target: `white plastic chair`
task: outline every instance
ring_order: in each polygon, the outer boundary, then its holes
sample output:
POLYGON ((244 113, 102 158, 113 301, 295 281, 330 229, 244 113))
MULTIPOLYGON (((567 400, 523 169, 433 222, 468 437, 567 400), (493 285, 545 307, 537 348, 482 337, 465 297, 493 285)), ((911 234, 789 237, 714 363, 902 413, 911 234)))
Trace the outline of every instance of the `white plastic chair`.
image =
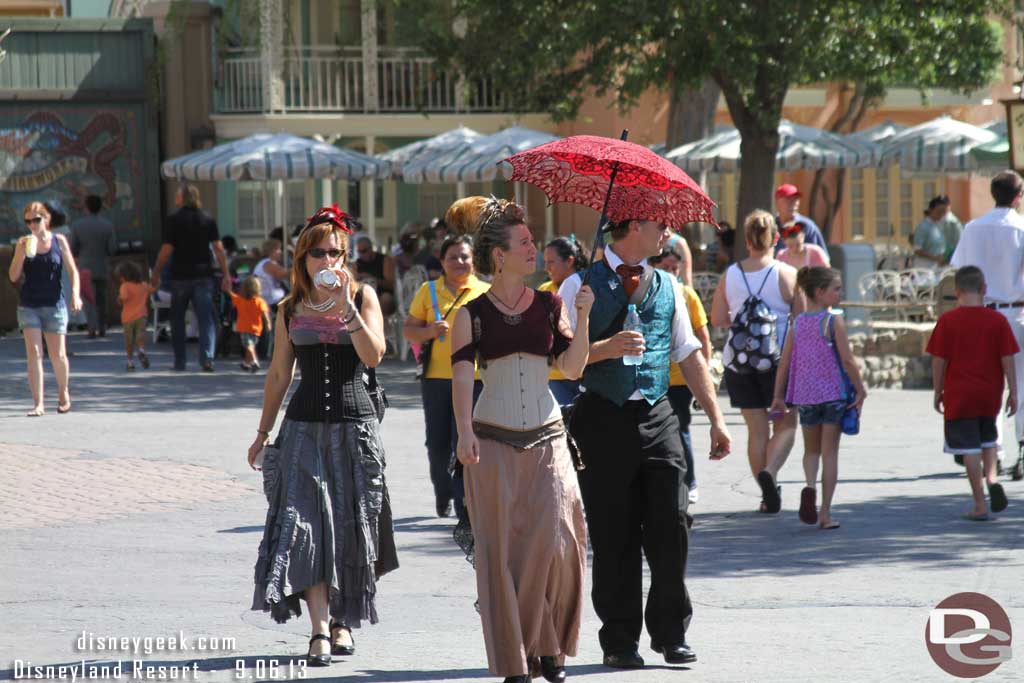
POLYGON ((428 281, 428 273, 422 265, 414 265, 400 277, 399 285, 396 289, 396 311, 390 318, 388 327, 393 327, 396 335, 396 346, 400 360, 405 361, 409 355, 410 345, 402 332, 402 328, 409 313, 409 309, 416 294, 424 283, 428 281))
POLYGON ((156 343, 158 338, 159 332, 162 326, 160 320, 160 310, 167 310, 167 315, 162 325, 169 325, 169 312, 171 305, 169 300, 165 302, 160 300, 155 294, 151 294, 150 299, 150 304, 153 314, 153 339, 152 343, 156 343))

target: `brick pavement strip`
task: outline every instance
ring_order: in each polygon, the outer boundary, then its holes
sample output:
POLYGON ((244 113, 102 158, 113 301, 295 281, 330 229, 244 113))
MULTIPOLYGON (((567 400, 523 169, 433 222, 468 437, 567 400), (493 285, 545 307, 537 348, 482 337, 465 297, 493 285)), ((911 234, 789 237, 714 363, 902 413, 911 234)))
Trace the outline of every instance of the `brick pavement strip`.
POLYGON ((118 518, 131 514, 185 508, 214 499, 228 499, 250 495, 255 489, 220 470, 207 467, 133 457, 98 457, 91 452, 27 445, 0 444, 0 470, 5 474, 0 480, 0 529, 22 529, 118 518))

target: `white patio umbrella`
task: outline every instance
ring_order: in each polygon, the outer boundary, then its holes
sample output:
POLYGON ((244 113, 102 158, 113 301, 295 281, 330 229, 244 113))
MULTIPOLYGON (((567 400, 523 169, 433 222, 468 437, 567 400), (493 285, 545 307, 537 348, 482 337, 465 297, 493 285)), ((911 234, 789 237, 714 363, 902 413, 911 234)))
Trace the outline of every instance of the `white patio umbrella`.
MULTIPOLYGON (((277 180, 275 216, 279 225, 283 225, 284 180, 336 178, 354 180, 387 178, 390 173, 391 163, 351 150, 345 149, 326 143, 285 133, 272 134, 257 134, 165 161, 160 165, 163 178, 198 181, 228 181, 251 180, 264 181, 264 215, 268 216, 266 209, 269 189, 266 181, 277 180)), ((372 234, 374 218, 372 210, 367 217, 368 229, 372 234)), ((264 221, 264 237, 269 236, 269 221, 264 221)))
POLYGON ((889 121, 888 121, 857 131, 846 136, 847 137, 869 145, 880 145, 906 129, 908 127, 889 121))
POLYGON ((396 148, 385 153, 377 155, 377 158, 391 164, 392 175, 401 177, 405 166, 413 162, 427 163, 431 160, 449 154, 461 151, 482 137, 480 133, 463 126, 454 129, 429 138, 396 148))
MULTIPOLYGON (((778 171, 813 170, 827 168, 861 168, 874 165, 874 153, 871 146, 859 140, 783 120, 779 125, 780 145, 776 157, 776 167, 778 171)), ((664 156, 690 174, 701 172, 730 173, 738 171, 741 165, 740 146, 742 137, 737 129, 729 128, 703 139, 686 144, 669 151, 664 156)))
MULTIPOLYGON (((438 156, 414 160, 403 167, 403 181, 410 183, 432 182, 440 183, 481 182, 493 180, 497 177, 499 163, 508 156, 560 139, 554 135, 518 126, 514 126, 492 135, 479 138, 463 149, 438 156)), ((509 166, 502 171, 507 177, 511 170, 509 166)))
POLYGON ((977 146, 992 142, 1000 137, 996 132, 944 116, 932 120, 904 130, 883 143, 879 160, 881 165, 899 164, 902 171, 914 173, 962 173, 978 170, 977 159, 970 152, 977 146))

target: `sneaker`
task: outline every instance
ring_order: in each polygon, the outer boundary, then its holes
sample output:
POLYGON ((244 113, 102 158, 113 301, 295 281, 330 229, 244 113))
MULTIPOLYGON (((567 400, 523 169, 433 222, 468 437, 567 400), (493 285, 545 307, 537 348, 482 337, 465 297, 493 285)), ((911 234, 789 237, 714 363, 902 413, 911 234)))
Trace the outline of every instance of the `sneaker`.
POLYGON ((141 364, 144 369, 149 369, 150 365, 150 362, 147 355, 143 352, 140 351, 138 354, 139 359, 141 364))
POLYGON ((136 367, 134 363, 129 361, 126 365, 126 371, 132 372, 136 370, 136 367))
POLYGON ((689 489, 688 496, 688 501, 690 505, 695 504, 699 502, 699 490, 696 485, 689 489))

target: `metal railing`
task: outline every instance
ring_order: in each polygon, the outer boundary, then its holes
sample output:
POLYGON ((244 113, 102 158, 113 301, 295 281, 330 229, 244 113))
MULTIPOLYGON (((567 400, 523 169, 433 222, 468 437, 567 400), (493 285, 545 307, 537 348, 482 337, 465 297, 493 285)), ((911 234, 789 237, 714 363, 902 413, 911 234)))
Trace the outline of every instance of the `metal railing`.
MULTIPOLYGON (((356 111, 363 112, 487 112, 507 110, 507 99, 490 80, 466 82, 451 70, 439 68, 434 59, 413 48, 380 48, 377 57, 378 96, 376 106, 367 97, 363 54, 359 47, 307 46, 285 48, 281 75, 284 93, 283 110, 298 112, 356 111)), ((234 48, 223 52, 216 86, 218 111, 222 113, 260 112, 268 109, 263 100, 263 64, 258 50, 253 48, 234 48)))

